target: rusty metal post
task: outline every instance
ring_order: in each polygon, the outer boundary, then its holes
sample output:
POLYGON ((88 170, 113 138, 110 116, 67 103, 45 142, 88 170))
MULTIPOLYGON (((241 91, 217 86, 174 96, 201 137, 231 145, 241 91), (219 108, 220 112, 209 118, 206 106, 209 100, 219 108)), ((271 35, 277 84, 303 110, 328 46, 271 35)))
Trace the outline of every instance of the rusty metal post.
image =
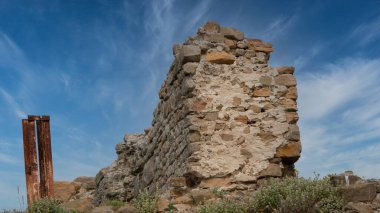
POLYGON ((50 129, 50 116, 41 116, 35 119, 37 125, 38 147, 40 175, 40 194, 41 198, 47 197, 52 198, 54 195, 54 187, 52 158, 51 140, 50 129))
POLYGON ((27 200, 28 206, 39 198, 39 189, 38 170, 37 157, 35 127, 34 121, 31 121, 27 119, 22 119, 23 134, 24 156, 25 168, 26 184, 27 196, 27 200))

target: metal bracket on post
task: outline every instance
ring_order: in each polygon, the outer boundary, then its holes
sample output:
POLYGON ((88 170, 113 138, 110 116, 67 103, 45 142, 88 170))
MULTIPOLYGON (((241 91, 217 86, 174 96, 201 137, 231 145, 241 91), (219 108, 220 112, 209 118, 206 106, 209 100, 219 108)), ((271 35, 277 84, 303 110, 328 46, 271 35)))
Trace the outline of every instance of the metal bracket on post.
POLYGON ((50 116, 28 116, 28 119, 22 119, 23 131, 24 154, 26 183, 28 207, 33 202, 41 198, 47 197, 50 198, 54 196, 54 190, 53 186, 54 182, 53 175, 52 154, 51 149, 50 120, 50 116), (38 156, 39 168, 37 162, 37 146, 38 148, 38 156), (36 141, 36 125, 37 127, 37 144, 36 141), (38 174, 38 169, 39 171, 39 177, 38 174))

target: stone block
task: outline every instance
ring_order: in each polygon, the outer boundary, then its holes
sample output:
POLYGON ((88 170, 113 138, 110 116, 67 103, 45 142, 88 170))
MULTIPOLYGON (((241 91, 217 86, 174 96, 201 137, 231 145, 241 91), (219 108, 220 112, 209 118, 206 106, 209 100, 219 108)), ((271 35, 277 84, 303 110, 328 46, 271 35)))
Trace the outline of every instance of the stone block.
POLYGON ((190 195, 192 199, 193 199, 195 204, 199 204, 207 202, 206 201, 211 199, 215 197, 214 196, 210 190, 206 189, 195 189, 190 192, 190 195))
POLYGON ((190 62, 189 63, 185 63, 182 68, 185 74, 188 75, 194 75, 198 66, 198 63, 190 62))
POLYGON ((282 177, 282 171, 281 167, 277 164, 270 163, 267 168, 260 172, 258 176, 259 178, 266 177, 282 177))
POLYGON ((297 84, 294 76, 290 74, 282 74, 284 75, 280 75, 275 77, 275 81, 277 85, 291 86, 296 86, 297 84))
POLYGON ((275 157, 279 157, 283 159, 282 160, 288 163, 292 163, 296 162, 299 158, 301 153, 301 144, 298 142, 294 142, 285 145, 278 148, 276 152, 275 157))
POLYGON ((221 52, 211 52, 206 54, 206 60, 212 63, 221 64, 233 64, 235 61, 235 57, 233 55, 223 51, 221 52))
POLYGON ((244 33, 241 32, 233 28, 223 27, 221 27, 221 31, 220 31, 222 35, 224 35, 226 38, 234 40, 240 41, 244 39, 244 33))
POLYGON ((245 115, 240 115, 238 116, 237 116, 233 119, 237 122, 238 122, 246 124, 248 123, 248 117, 245 115))
POLYGON ((69 201, 71 197, 77 193, 80 187, 80 183, 71 182, 63 181, 57 181, 55 182, 54 183, 54 195, 55 199, 56 199, 63 202, 69 201))
POLYGON ((183 45, 182 48, 183 59, 183 63, 192 62, 199 62, 201 57, 201 51, 200 47, 193 45, 183 45))
POLYGON ((344 186, 340 187, 340 191, 345 201, 350 202, 369 202, 374 200, 376 196, 376 185, 372 183, 363 183, 361 184, 357 184, 346 186, 344 186))
POLYGON ((198 32, 200 33, 211 34, 216 34, 220 32, 220 28, 221 28, 219 24, 215 22, 210 22, 212 21, 208 22, 205 25, 200 28, 198 32))
POLYGON ((263 88, 255 89, 253 93, 253 96, 256 97, 268 97, 270 96, 272 92, 270 88, 265 87, 263 88))
POLYGON ((295 68, 291 66, 280 66, 282 67, 277 67, 276 69, 280 75, 283 74, 294 74, 295 68))
POLYGON ((298 98, 298 95, 296 87, 289 87, 285 95, 285 98, 287 98, 295 100, 298 98))
POLYGON ((224 37, 223 35, 219 34, 208 34, 204 35, 204 40, 205 40, 212 43, 224 43, 225 38, 224 37))

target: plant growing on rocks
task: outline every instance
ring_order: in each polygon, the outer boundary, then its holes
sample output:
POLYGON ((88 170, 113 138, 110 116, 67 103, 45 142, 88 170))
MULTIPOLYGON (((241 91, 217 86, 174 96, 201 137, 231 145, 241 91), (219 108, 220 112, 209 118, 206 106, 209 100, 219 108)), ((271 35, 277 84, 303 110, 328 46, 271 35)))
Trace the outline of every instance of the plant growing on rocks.
POLYGON ((248 212, 248 206, 247 204, 242 202, 238 202, 226 199, 222 199, 216 202, 209 202, 205 204, 198 207, 196 211, 196 213, 244 213, 248 212))
POLYGON ((44 199, 40 199, 32 203, 30 207, 27 212, 30 213, 43 213, 47 212, 52 213, 66 213, 66 212, 61 206, 60 208, 60 203, 58 200, 46 198, 42 198, 44 199))
POLYGON ((114 207, 113 208, 113 209, 117 209, 124 205, 124 202, 119 200, 115 200, 117 199, 113 200, 109 200, 107 203, 107 205, 114 207))
POLYGON ((331 186, 330 181, 328 177, 321 179, 317 177, 313 179, 295 178, 288 177, 283 179, 273 179, 269 181, 269 184, 257 192, 250 204, 250 209, 254 212, 267 212, 286 213, 290 212, 297 213, 312 213, 316 212, 327 213, 342 209, 344 205, 343 199, 339 193, 338 189, 331 186))
POLYGON ((147 190, 143 190, 142 192, 141 190, 137 197, 133 200, 133 204, 136 209, 141 213, 156 213, 157 211, 158 194, 156 193, 151 193, 147 190))

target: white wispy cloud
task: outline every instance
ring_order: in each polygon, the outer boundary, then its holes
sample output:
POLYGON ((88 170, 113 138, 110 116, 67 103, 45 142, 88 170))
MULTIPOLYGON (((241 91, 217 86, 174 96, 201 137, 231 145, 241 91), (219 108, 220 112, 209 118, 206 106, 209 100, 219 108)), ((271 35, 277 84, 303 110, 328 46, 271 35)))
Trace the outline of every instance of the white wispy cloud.
POLYGON ((281 36, 288 32, 291 28, 296 22, 298 18, 297 12, 292 15, 288 16, 282 15, 277 17, 268 25, 267 29, 264 30, 263 35, 264 40, 268 41, 272 41, 281 36))
POLYGON ((146 46, 146 51, 139 56, 142 60, 146 61, 145 68, 149 70, 149 82, 143 92, 142 99, 150 99, 155 96, 157 96, 156 91, 160 83, 158 80, 166 73, 172 59, 171 47, 180 38, 185 39, 188 35, 195 34, 196 30, 200 23, 205 21, 209 10, 211 1, 207 0, 203 1, 198 5, 195 5, 184 14, 178 14, 175 7, 176 4, 180 4, 180 2, 173 0, 166 0, 164 1, 155 1, 151 3, 144 21, 144 27, 146 36, 149 37, 149 41, 146 46), (152 67, 156 67, 166 70, 162 70, 152 69, 152 67))
POLYGON ((314 170, 325 175, 329 173, 337 173, 347 170, 352 170, 360 175, 368 177, 380 177, 376 172, 380 169, 379 164, 380 158, 378 154, 380 146, 378 144, 380 140, 380 112, 378 108, 380 101, 379 93, 380 89, 378 82, 380 79, 380 59, 375 59, 371 60, 367 59, 348 58, 332 64, 327 65, 317 74, 300 75, 299 79, 299 102, 300 124, 303 147, 303 152, 300 160, 297 164, 300 168, 302 175, 311 176, 314 170))
POLYGON ((2 88, 0 86, 0 94, 5 101, 8 105, 10 110, 12 110, 15 115, 20 119, 24 118, 28 115, 27 114, 16 100, 12 95, 2 88))
POLYGON ((348 39, 352 41, 353 40, 355 41, 354 44, 362 45, 366 45, 379 40, 380 38, 380 16, 378 16, 371 21, 369 22, 363 23, 356 27, 348 37, 348 39))

